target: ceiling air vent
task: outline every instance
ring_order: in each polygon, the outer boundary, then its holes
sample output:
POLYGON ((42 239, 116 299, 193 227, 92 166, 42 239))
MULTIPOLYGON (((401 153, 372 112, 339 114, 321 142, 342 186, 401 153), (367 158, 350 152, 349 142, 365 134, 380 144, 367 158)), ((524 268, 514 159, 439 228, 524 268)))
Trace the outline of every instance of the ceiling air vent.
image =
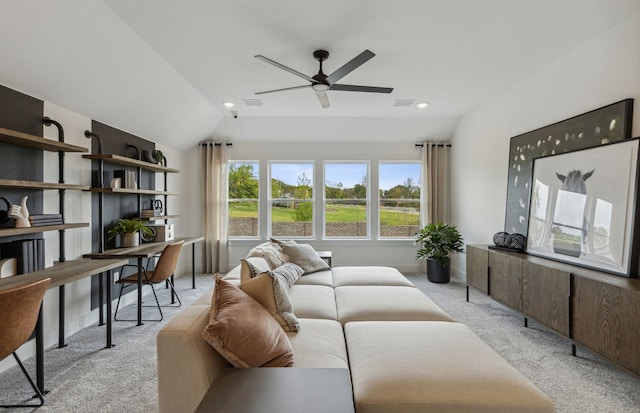
POLYGON ((396 99, 393 104, 394 107, 408 107, 412 105, 414 103, 415 99, 396 99))
POLYGON ((251 107, 258 107, 263 106, 263 103, 261 99, 242 99, 246 106, 251 107))

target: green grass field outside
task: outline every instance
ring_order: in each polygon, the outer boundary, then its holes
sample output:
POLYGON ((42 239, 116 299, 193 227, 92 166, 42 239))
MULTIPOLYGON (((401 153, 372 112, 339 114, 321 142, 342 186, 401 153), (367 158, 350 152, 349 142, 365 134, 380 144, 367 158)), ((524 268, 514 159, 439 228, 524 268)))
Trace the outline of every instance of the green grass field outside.
MULTIPOLYGON (((366 211, 364 206, 331 205, 326 212, 326 218, 327 222, 363 222, 366 218, 366 211)), ((389 226, 412 225, 419 225, 419 215, 415 210, 409 209, 384 207, 381 212, 381 224, 389 226)), ((240 204, 230 205, 229 211, 230 217, 237 218, 258 218, 258 212, 257 204, 240 204)), ((272 212, 272 218, 273 222, 294 222, 292 208, 273 207, 272 212)))

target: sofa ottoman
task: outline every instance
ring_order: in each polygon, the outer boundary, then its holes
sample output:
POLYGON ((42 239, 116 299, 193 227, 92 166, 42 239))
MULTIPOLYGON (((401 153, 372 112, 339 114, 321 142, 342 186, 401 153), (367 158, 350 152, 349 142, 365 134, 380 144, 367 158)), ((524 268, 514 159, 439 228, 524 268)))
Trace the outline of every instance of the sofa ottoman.
POLYGON ((353 321, 454 321, 449 315, 415 287, 393 286, 344 286, 335 288, 335 296, 339 321, 343 324, 353 321))
POLYGON ((372 285, 401 286, 413 287, 414 285, 396 269, 391 267, 375 266, 343 266, 332 268, 333 276, 333 283, 334 287, 345 286, 372 285))
POLYGON ((345 325, 345 334, 349 356, 355 403, 357 413, 423 413, 459 413, 554 412, 554 406, 550 399, 463 324, 448 322, 380 322, 353 322, 345 325))

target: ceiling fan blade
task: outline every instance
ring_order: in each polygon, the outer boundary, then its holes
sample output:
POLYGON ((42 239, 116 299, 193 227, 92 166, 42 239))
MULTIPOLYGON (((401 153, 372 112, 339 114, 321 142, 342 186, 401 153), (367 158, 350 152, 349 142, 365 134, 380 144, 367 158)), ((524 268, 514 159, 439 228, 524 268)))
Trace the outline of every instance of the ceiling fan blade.
POLYGON ((281 64, 268 58, 261 55, 257 55, 253 57, 255 57, 258 59, 270 64, 276 67, 286 71, 304 79, 310 82, 316 82, 315 80, 308 76, 295 70, 281 64))
POLYGON ((353 85, 338 84, 334 84, 330 86, 330 90, 343 91, 363 92, 382 93, 391 93, 394 88, 365 86, 353 85))
POLYGON ((338 81, 351 72, 375 56, 374 53, 367 49, 328 76, 327 75, 326 81, 331 85, 338 81))
POLYGON ((298 89, 307 88, 311 87, 311 85, 304 85, 302 86, 297 86, 284 88, 272 90, 265 91, 259 92, 255 92, 256 95, 265 94, 269 93, 285 91, 298 89))
POLYGON ((315 90, 315 92, 323 108, 328 108, 330 105, 326 91, 319 91, 315 90))

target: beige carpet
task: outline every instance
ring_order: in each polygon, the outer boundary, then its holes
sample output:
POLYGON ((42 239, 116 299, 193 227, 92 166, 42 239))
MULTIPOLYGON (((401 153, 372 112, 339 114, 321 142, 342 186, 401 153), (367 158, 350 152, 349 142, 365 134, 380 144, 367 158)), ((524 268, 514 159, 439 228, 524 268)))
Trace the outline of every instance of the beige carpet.
MULTIPOLYGON (((524 329, 521 316, 477 292, 471 292, 471 303, 466 303, 464 285, 454 282, 443 285, 429 283, 424 275, 411 274, 408 278, 453 317, 469 326, 486 342, 553 399, 558 412, 613 413, 640 412, 640 380, 580 350, 577 357, 572 357, 568 343, 534 323, 524 329)), ((38 409, 4 409, 3 411, 30 412, 157 412, 156 339, 157 332, 178 309, 166 309, 165 322, 147 322, 139 328, 133 322, 114 322, 114 349, 104 349, 104 327, 95 326, 87 328, 67 339, 68 347, 61 349, 54 348, 46 351, 46 386, 49 391, 45 406, 38 409)), ((33 392, 17 367, 0 374, 0 404, 29 400, 33 392)), ((209 276, 198 276, 198 290, 190 289, 190 276, 177 279, 177 289, 186 306, 211 287, 212 282, 209 276)), ((28 359, 25 363, 30 371, 35 372, 35 359, 28 359)), ((168 299, 168 292, 162 288, 158 290, 161 301, 168 299)), ((129 306, 126 311, 135 318, 135 306, 129 306)), ((149 308, 144 310, 152 316, 153 309, 149 308)))

